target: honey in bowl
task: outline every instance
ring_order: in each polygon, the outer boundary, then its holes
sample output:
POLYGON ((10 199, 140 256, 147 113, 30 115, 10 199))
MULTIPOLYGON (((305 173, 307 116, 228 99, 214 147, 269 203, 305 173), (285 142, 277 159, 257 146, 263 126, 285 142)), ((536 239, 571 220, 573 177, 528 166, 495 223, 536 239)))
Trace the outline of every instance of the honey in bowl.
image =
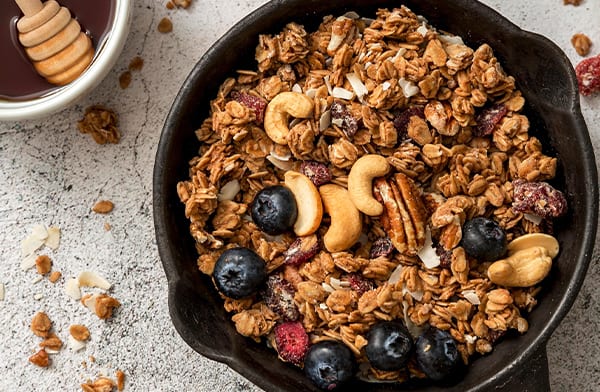
MULTIPOLYGON (((60 88, 47 82, 44 78, 37 73, 18 40, 16 22, 22 15, 17 5, 12 1, 1 1, 0 6, 0 52, 3 57, 0 63, 0 100, 19 101, 30 99, 47 95, 60 88)), ((106 37, 114 16, 115 8, 115 0, 80 1, 76 0, 59 0, 60 5, 69 9, 73 17, 77 19, 82 28, 92 39, 92 45, 98 50, 106 37)))

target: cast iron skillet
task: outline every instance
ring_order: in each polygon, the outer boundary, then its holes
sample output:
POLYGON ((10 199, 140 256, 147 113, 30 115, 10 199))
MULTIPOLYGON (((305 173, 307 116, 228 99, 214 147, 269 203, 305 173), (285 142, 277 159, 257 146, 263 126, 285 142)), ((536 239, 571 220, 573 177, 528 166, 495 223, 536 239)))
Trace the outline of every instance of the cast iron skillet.
MULTIPOLYGON (((553 185, 566 190, 570 209, 568 216, 554 226, 562 249, 539 297, 539 304, 529 317, 530 329, 524 336, 507 338, 497 346, 492 354, 475 360, 462 382, 443 390, 464 391, 502 390, 507 391, 549 391, 546 344, 551 334, 572 305, 582 282, 590 260, 597 223, 598 187, 594 156, 586 126, 580 112, 577 84, 569 61, 559 48, 543 37, 521 30, 491 9, 477 2, 468 0, 439 1, 431 0, 406 0, 405 4, 418 14, 425 16, 433 26, 460 35, 471 48, 488 42, 509 74, 514 75, 527 101, 526 114, 530 117, 532 131, 559 160, 558 174, 553 185)), ((194 243, 188 231, 189 226, 176 193, 177 182, 188 178, 188 162, 197 152, 199 146, 193 132, 208 114, 209 100, 215 96, 220 83, 236 69, 255 69, 254 51, 259 33, 276 33, 288 22, 295 21, 305 25, 307 31, 313 30, 326 14, 340 15, 353 9, 363 16, 372 16, 377 8, 399 6, 401 2, 377 0, 331 1, 315 0, 274 0, 247 16, 215 43, 196 65, 182 87, 166 120, 157 153, 153 181, 154 216, 158 248, 169 283, 169 306, 173 323, 184 340, 195 350, 205 356, 226 364, 267 391, 309 391, 316 390, 297 368, 278 361, 273 351, 237 334, 210 280, 197 270, 194 243)), ((362 391, 387 391, 396 388, 389 384, 368 384, 355 382, 362 391)), ((424 391, 439 391, 439 386, 419 386, 424 391)))

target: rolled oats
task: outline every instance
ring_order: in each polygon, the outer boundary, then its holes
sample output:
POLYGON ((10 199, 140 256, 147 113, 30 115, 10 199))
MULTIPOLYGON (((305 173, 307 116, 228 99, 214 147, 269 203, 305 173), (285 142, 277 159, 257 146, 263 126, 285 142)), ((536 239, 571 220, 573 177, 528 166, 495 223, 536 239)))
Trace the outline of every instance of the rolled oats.
MULTIPOLYGON (((347 17, 326 17, 315 32, 307 32, 304 27, 292 22, 276 35, 260 35, 255 53, 257 70, 238 70, 238 75, 224 81, 211 105, 211 113, 195 133, 202 144, 198 155, 190 161, 189 180, 178 182, 177 189, 198 253, 198 268, 210 276, 221 252, 232 246, 248 246, 266 260, 268 272, 288 281, 295 291, 292 297, 312 343, 334 338, 345 343, 362 362, 367 362, 363 350, 370 327, 380 320, 403 319, 410 328, 432 326, 451 333, 465 362, 474 354, 490 353, 498 339, 510 329, 524 334, 529 327, 525 315, 536 305, 539 288, 500 288, 487 278, 488 264, 468 256, 461 245, 463 222, 482 215, 496 220, 510 239, 526 233, 552 230, 550 217, 535 223, 513 208, 516 181, 542 182, 555 177, 557 160, 543 153, 540 141, 531 135, 529 119, 521 113, 525 102, 512 76, 507 75, 487 43, 473 49, 460 41, 425 24, 405 6, 391 10, 381 9, 373 20, 347 17), (274 238, 261 233, 248 216, 248 207, 260 189, 282 183, 285 170, 300 170, 304 162, 318 163, 328 169, 327 181, 347 188, 349 169, 364 154, 383 155, 392 168, 390 176, 374 179, 374 194, 385 207, 381 217, 362 217, 363 233, 355 247, 335 253, 322 250, 300 266, 285 264, 284 253, 296 239, 287 233, 274 238), (314 101, 313 117, 292 120, 284 145, 276 145, 264 131, 257 99, 267 102, 287 90, 303 93, 314 101), (394 245, 394 252, 372 252, 375 242, 384 239, 394 245), (440 260, 430 265, 422 259, 424 247, 440 260), (224 192, 234 183, 236 192, 224 192)), ((261 294, 241 300, 223 299, 238 332, 257 341, 267 340, 282 317, 270 310, 261 294)), ((406 370, 388 373, 367 367, 361 376, 371 380, 404 381, 411 377, 425 377, 415 364, 409 364, 406 370)), ((331 219, 327 216, 315 236, 322 238, 331 219)))

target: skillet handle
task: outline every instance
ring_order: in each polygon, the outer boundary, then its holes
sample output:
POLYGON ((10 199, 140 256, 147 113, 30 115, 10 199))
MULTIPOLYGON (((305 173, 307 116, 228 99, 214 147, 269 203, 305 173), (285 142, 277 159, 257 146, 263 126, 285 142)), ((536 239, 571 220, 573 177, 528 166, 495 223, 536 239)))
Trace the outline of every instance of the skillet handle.
POLYGON ((510 379, 500 386, 501 391, 511 392, 515 391, 532 392, 547 392, 551 391, 549 379, 548 361, 547 357, 546 346, 544 345, 530 358, 528 366, 524 366, 513 375, 510 379))

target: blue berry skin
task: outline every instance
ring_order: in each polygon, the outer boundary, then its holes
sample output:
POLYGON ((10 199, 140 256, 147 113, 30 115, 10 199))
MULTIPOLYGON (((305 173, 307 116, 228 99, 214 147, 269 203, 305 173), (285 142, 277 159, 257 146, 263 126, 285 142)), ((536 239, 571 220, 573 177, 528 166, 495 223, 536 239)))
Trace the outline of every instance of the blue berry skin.
POLYGON ((431 379, 435 381, 440 381, 448 379, 461 370, 462 360, 457 347, 457 343, 449 333, 435 328, 430 328, 421 335, 416 341, 415 350, 417 363, 422 371, 431 379))
POLYGON ((461 244, 467 254, 476 259, 482 261, 494 261, 500 259, 506 252, 507 243, 506 234, 499 224, 493 220, 483 217, 477 217, 465 222, 462 228, 462 237, 461 244))
POLYGON ((295 199, 291 191, 287 188, 283 186, 278 185, 265 188, 257 193, 251 207, 251 213, 254 223, 263 231, 268 234, 275 235, 280 234, 290 229, 296 221, 297 215, 297 207, 295 199))
POLYGON ((356 364, 354 356, 351 350, 345 344, 335 341, 321 341, 311 346, 304 360, 304 370, 307 377, 319 388, 330 391, 339 387, 353 377, 356 368, 356 364))
POLYGON ((413 347, 412 337, 402 322, 396 321, 384 321, 373 326, 367 335, 367 343, 365 351, 370 363, 374 368, 385 371, 393 371, 401 369, 405 366, 411 354, 413 347))
POLYGON ((265 281, 267 277, 266 264, 264 260, 254 252, 248 248, 241 247, 225 250, 216 262, 213 273, 213 277, 216 287, 220 292, 228 297, 236 299, 246 297, 258 291, 265 281))

